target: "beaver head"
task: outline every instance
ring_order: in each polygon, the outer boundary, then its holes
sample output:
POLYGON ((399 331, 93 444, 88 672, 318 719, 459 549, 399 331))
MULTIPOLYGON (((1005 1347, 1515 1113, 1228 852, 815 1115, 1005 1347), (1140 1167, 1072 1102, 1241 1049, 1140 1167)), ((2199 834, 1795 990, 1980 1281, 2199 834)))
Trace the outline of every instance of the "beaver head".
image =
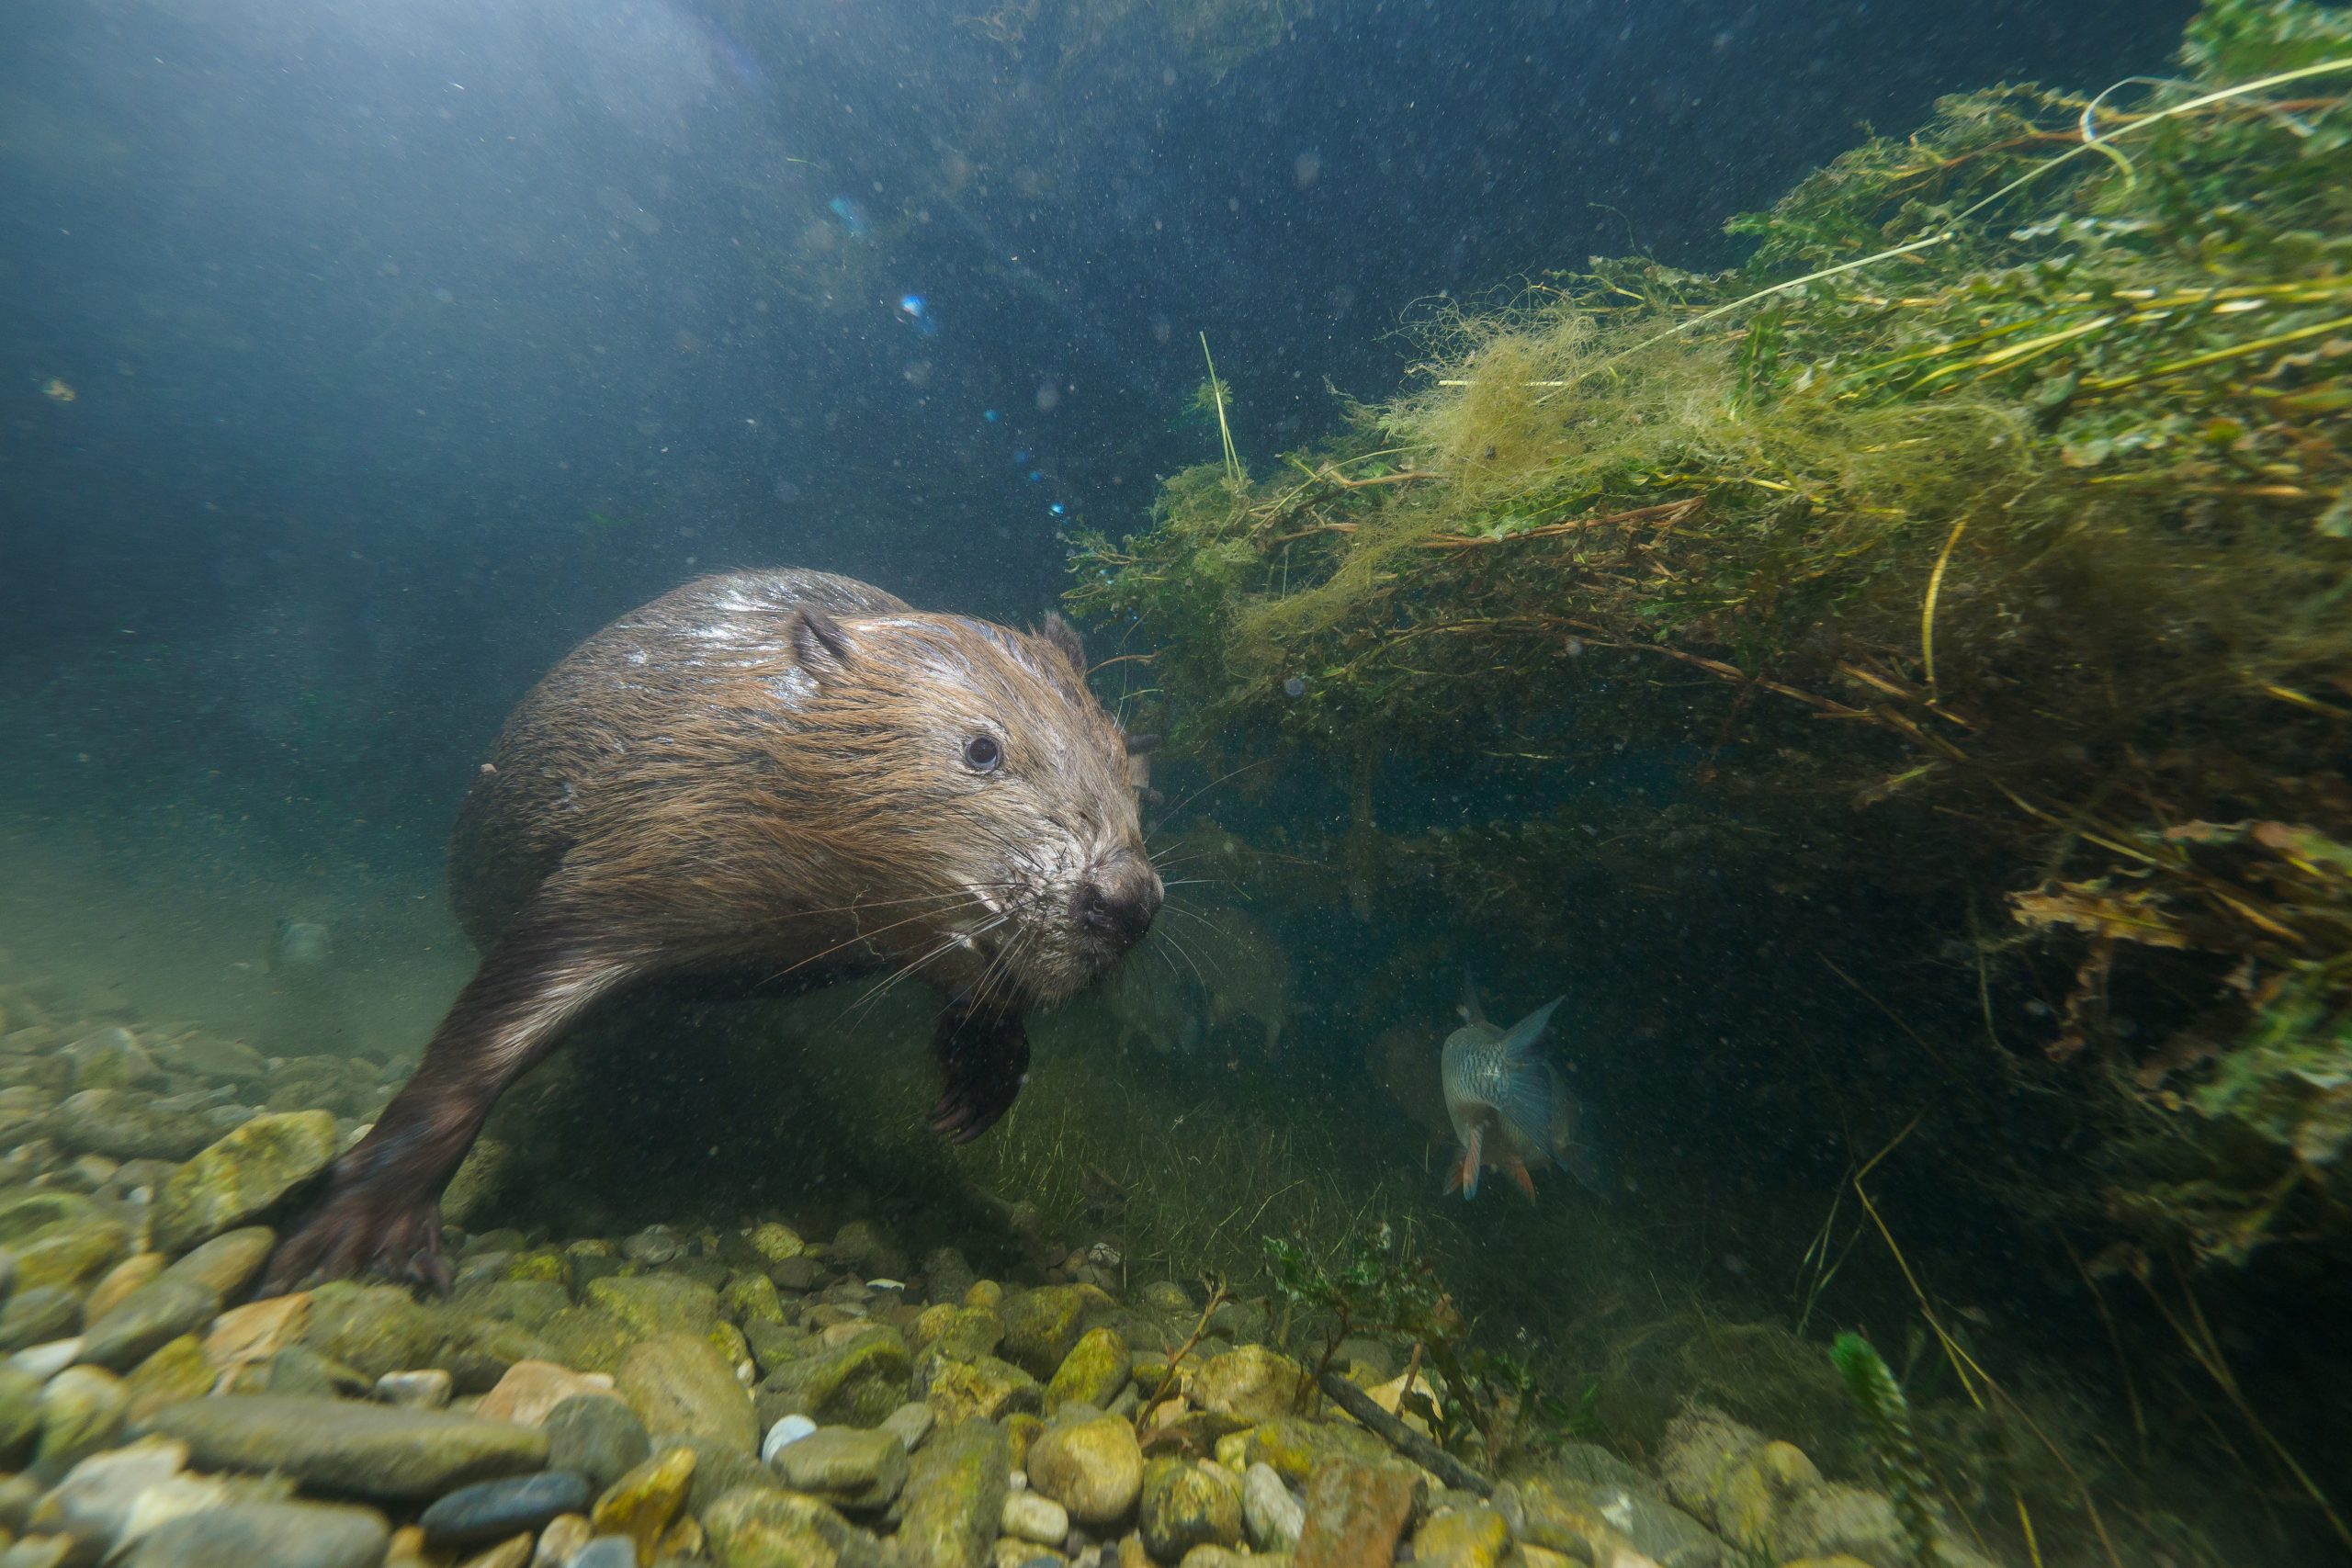
POLYGON ((1089 984, 1148 931, 1163 897, 1137 819, 1136 750, 1086 685, 1084 652, 1075 631, 1056 615, 1030 634, 961 616, 910 612, 837 619, 804 606, 793 635, 793 670, 772 688, 787 714, 786 732, 822 742, 795 750, 787 768, 790 819, 861 886, 890 889, 865 921, 876 944, 927 977, 971 991, 978 999, 1014 1007, 1057 1001, 1089 984))

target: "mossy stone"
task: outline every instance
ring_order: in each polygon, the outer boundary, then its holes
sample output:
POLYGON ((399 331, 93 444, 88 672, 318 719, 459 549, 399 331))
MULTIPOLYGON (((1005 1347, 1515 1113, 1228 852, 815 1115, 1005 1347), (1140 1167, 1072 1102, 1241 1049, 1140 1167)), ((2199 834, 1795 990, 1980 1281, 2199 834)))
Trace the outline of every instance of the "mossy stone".
POLYGON ((1079 1287, 1046 1285, 1006 1299, 999 1313, 1003 1325, 1002 1355, 1038 1379, 1050 1378, 1079 1339, 1086 1301, 1079 1287))
POLYGON ((670 1333, 706 1334, 720 1320, 717 1292, 705 1284, 671 1275, 614 1276, 592 1280, 582 1293, 582 1303, 605 1312, 641 1339, 670 1333))
POLYGON ((806 1415, 820 1424, 875 1427, 908 1398, 910 1366, 906 1342, 894 1329, 876 1325, 831 1350, 820 1348, 782 1364, 762 1382, 758 1414, 763 1427, 787 1414, 806 1415))
POLYGON ((202 1395, 210 1391, 219 1374, 204 1354, 200 1337, 191 1332, 166 1342, 137 1365, 124 1380, 128 1398, 127 1419, 136 1424, 164 1405, 202 1395))
POLYGON ((1262 1345, 1247 1344, 1211 1358, 1194 1376, 1187 1394, 1199 1407, 1248 1425, 1292 1415, 1311 1413, 1317 1397, 1305 1370, 1298 1363, 1262 1345))
POLYGON ((916 1348, 928 1351, 934 1350, 949 1359, 970 1360, 995 1353, 1005 1337, 1005 1323, 994 1313, 982 1308, 940 1305, 925 1309, 910 1328, 916 1348))
POLYGON ((261 1213, 295 1186, 322 1171, 335 1155, 335 1118, 324 1110, 258 1114, 198 1153, 165 1180, 156 1198, 153 1234, 155 1247, 167 1253, 179 1252, 234 1226, 261 1213))
POLYGON ((1244 1464, 1265 1462, 1290 1484, 1305 1486, 1317 1463, 1327 1459, 1346 1459, 1361 1463, 1380 1463, 1394 1458, 1382 1440, 1356 1426, 1315 1422, 1293 1416, 1260 1424, 1247 1432, 1241 1454, 1244 1464))
POLYGON ((301 1343, 326 1358, 351 1367, 371 1382, 384 1373, 430 1365, 443 1338, 443 1328, 436 1313, 415 1301, 404 1288, 337 1282, 321 1286, 311 1292, 311 1305, 301 1343))
POLYGON ((1177 1562, 1196 1545, 1237 1546, 1243 1537, 1239 1491, 1229 1472, 1216 1465, 1162 1457, 1145 1463, 1138 1504, 1138 1526, 1145 1545, 1153 1557, 1164 1562, 1177 1562))
POLYGON ((806 1241, 790 1227, 776 1222, 766 1222, 753 1228, 745 1238, 752 1250, 769 1265, 779 1264, 802 1256, 807 1250, 806 1241))
POLYGON ((56 1285, 17 1289, 0 1310, 0 1352, 10 1352, 65 1337, 76 1332, 82 1322, 82 1299, 72 1291, 56 1285))
POLYGON ((747 1325, 753 1322, 781 1325, 787 1322, 780 1296, 773 1280, 764 1274, 746 1272, 732 1277, 720 1293, 721 1307, 735 1322, 747 1325))
POLYGON ((33 1190, 0 1202, 0 1245, 17 1247, 59 1227, 86 1223, 103 1216, 98 1204, 85 1195, 60 1190, 33 1190))
POLYGON ((639 1562, 652 1562, 656 1547, 684 1506, 695 1472, 695 1455, 691 1448, 679 1447, 662 1450, 625 1474, 598 1498, 589 1517, 597 1533, 625 1534, 636 1543, 639 1562))
POLYGON ((725 1493, 702 1515, 709 1552, 718 1568, 835 1568, 842 1557, 834 1540, 843 1522, 820 1501, 763 1483, 740 1485, 725 1493))
POLYGON ((129 1241, 128 1227, 117 1221, 102 1220, 60 1231, 16 1249, 17 1289, 48 1287, 71 1288, 82 1285, 123 1256, 129 1241))
POLYGON ((1143 1457, 1134 1429, 1125 1418, 1104 1416, 1048 1427, 1030 1446, 1024 1463, 1032 1487, 1063 1506, 1080 1524, 1097 1527, 1116 1523, 1135 1506, 1142 1483, 1143 1457))
POLYGON ((574 1370, 616 1373, 623 1357, 639 1337, 608 1314, 593 1308, 571 1306, 557 1313, 537 1330, 552 1353, 549 1359, 574 1370))
POLYGON ((752 1396, 736 1377, 733 1368, 707 1340, 689 1334, 663 1334, 649 1339, 628 1351, 615 1378, 617 1390, 642 1419, 655 1440, 673 1436, 706 1436, 749 1453, 758 1443, 752 1396))
POLYGON ((1003 1434, 987 1422, 974 1420, 938 1432, 911 1460, 897 1543, 910 1568, 986 1568, 996 1536, 1010 1480, 1011 1459, 1003 1434))
POLYGON ((40 1380, 24 1372, 0 1368, 0 1470, 14 1470, 19 1467, 28 1454, 40 1430, 41 1420, 40 1399, 43 1385, 40 1380))
POLYGON ((40 1398, 40 1431, 31 1466, 33 1474, 52 1485, 83 1459, 111 1445, 121 1429, 130 1399, 121 1380, 104 1369, 77 1365, 59 1373, 44 1387, 40 1398))
POLYGON ((968 1361, 939 1359, 930 1365, 925 1398, 943 1427, 968 1419, 997 1420, 1020 1411, 1034 1415, 1040 1408, 1044 1392, 1039 1382, 1023 1370, 991 1355, 968 1361))
POLYGON ((1085 1404, 1106 1409, 1130 1380, 1131 1357, 1125 1339, 1114 1328, 1103 1326, 1087 1330, 1064 1359, 1045 1390, 1043 1409, 1049 1416, 1070 1404, 1085 1404))

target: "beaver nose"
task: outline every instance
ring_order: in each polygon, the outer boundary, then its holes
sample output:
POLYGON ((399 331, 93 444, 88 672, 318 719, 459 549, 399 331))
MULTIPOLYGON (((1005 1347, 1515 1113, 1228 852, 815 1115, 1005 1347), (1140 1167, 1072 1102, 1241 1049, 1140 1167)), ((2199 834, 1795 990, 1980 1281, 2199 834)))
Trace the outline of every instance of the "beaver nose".
POLYGON ((1160 905, 1163 892, 1159 878, 1146 862, 1124 855, 1102 866, 1080 884, 1074 896, 1074 916, 1080 927, 1123 949, 1132 945, 1147 932, 1160 905))

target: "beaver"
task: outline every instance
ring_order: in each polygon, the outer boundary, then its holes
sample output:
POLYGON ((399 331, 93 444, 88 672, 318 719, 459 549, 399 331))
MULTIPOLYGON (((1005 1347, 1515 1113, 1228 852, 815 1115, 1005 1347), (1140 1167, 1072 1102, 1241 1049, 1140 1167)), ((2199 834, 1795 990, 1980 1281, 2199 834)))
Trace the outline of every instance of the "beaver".
POLYGON ((1163 896, 1139 827, 1136 795, 1149 738, 1126 736, 1088 689, 1081 641, 1057 615, 1027 633, 958 615, 920 613, 879 588, 820 571, 778 570, 707 577, 679 588, 596 633, 544 677, 511 716, 460 807, 448 853, 453 905, 482 959, 426 1046, 421 1064, 365 1138, 331 1166, 313 1208, 271 1259, 269 1289, 370 1270, 446 1289, 449 1274, 439 1250, 439 1198, 502 1091, 551 1050, 586 1010, 627 987, 682 976, 723 977, 774 993, 876 967, 934 983, 949 997, 932 1042, 945 1084, 931 1117, 935 1130, 959 1143, 978 1136, 1013 1103, 1029 1058, 1023 1014, 1081 990, 1148 931, 1163 896))

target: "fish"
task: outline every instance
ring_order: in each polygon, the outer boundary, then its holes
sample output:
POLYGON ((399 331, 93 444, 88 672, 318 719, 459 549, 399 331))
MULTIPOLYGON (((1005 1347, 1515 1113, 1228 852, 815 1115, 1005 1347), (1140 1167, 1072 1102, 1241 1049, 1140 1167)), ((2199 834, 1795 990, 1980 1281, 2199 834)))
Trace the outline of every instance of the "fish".
POLYGON ((1462 1026, 1448 1036, 1442 1052, 1441 1079, 1447 1113, 1461 1148, 1461 1159, 1451 1174, 1446 1190, 1462 1190, 1466 1200, 1476 1199, 1483 1168, 1504 1169, 1532 1201, 1536 1195, 1530 1166, 1553 1166, 1568 1172, 1598 1196, 1607 1197, 1608 1180, 1592 1149, 1578 1139, 1581 1108, 1558 1070, 1534 1051, 1564 998, 1555 998, 1504 1032, 1485 1019, 1474 987, 1465 982, 1462 1026))

